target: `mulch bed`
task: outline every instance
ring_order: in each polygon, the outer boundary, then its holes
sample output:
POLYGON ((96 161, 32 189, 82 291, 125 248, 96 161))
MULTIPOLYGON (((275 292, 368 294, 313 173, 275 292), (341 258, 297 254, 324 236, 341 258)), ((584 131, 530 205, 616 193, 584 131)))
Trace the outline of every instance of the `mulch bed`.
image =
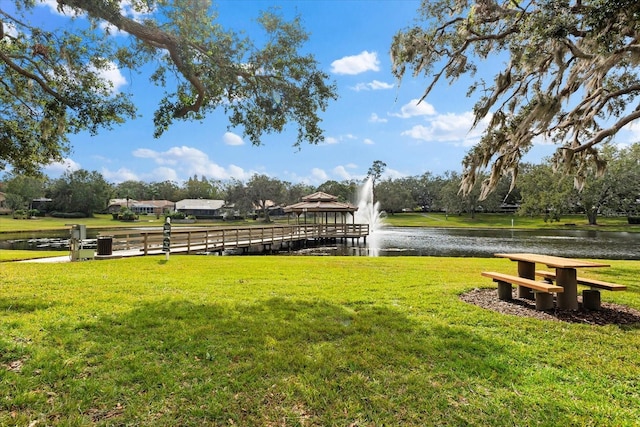
POLYGON ((495 288, 476 288, 460 296, 461 300, 476 305, 485 309, 501 313, 547 320, 598 325, 615 325, 640 326, 640 311, 623 305, 601 302, 601 309, 597 311, 586 310, 582 308, 581 297, 579 297, 579 307, 577 311, 556 309, 543 311, 536 310, 534 301, 516 297, 516 289, 513 290, 513 301, 503 301, 499 299, 495 288))

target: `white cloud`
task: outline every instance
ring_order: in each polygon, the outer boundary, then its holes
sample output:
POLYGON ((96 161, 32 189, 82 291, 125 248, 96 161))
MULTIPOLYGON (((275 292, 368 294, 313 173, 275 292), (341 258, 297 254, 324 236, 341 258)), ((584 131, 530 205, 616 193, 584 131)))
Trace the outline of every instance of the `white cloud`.
POLYGON ((103 167, 101 173, 107 182, 119 183, 130 180, 135 181, 141 180, 136 173, 130 170, 125 168, 121 168, 116 171, 111 171, 103 167))
POLYGON ((71 7, 65 6, 62 7, 62 12, 58 11, 58 4, 57 0, 40 0, 41 5, 50 9, 51 12, 55 14, 68 16, 75 17, 83 16, 84 14, 79 12, 75 12, 71 7))
POLYGON ((246 171, 242 168, 238 166, 232 164, 228 166, 228 171, 229 177, 235 178, 241 180, 247 179, 254 175, 255 171, 246 171))
POLYGON ((375 80, 371 82, 367 83, 359 83, 355 86, 351 88, 356 91, 371 90, 383 90, 392 89, 395 85, 375 80))
POLYGON ((364 144, 367 145, 374 145, 375 143, 374 141, 368 138, 365 138, 363 141, 364 144))
POLYGON ((379 71, 379 61, 376 52, 363 51, 359 55, 347 56, 332 62, 331 67, 331 72, 338 74, 355 75, 370 71, 379 71))
POLYGON ((388 122, 388 119, 379 117, 376 113, 372 113, 369 119, 369 122, 374 123, 384 123, 388 122))
POLYGON ((180 147, 173 147, 166 151, 160 152, 148 149, 138 149, 132 152, 135 157, 151 159, 158 165, 169 165, 182 176, 194 176, 192 175, 204 176, 210 179, 226 179, 235 178, 241 180, 248 179, 254 172, 245 170, 235 165, 230 165, 226 168, 210 160, 208 155, 200 150, 192 147, 182 146, 180 147))
POLYGON ((72 172, 81 169, 81 165, 69 158, 65 158, 60 162, 55 162, 47 165, 43 167, 43 171, 46 175, 51 176, 59 176, 67 172, 72 172))
POLYGON ((623 140, 624 144, 630 145, 635 143, 640 142, 640 121, 635 121, 622 128, 620 132, 616 136, 616 140, 623 140))
POLYGON ((6 38, 6 36, 17 37, 18 35, 18 31, 15 25, 9 22, 8 23, 4 23, 4 34, 6 38))
POLYGON ((407 175, 401 172, 394 169, 388 168, 386 168, 383 174, 383 178, 386 179, 394 179, 394 180, 406 177, 407 175))
POLYGON ((348 180, 352 179, 353 175, 347 170, 347 167, 343 166, 336 166, 332 171, 332 173, 340 178, 340 179, 344 180, 348 180))
POLYGON ((482 133, 488 125, 490 118, 486 118, 473 129, 471 129, 474 120, 474 116, 472 112, 466 112, 462 114, 447 113, 443 115, 441 114, 427 120, 428 125, 417 125, 408 130, 401 133, 401 135, 410 137, 414 139, 430 142, 453 142, 457 145, 471 146, 478 142, 482 133))
POLYGON ((223 141, 226 145, 235 146, 244 145, 244 142, 241 136, 231 132, 226 132, 223 136, 223 141))
POLYGON ((432 105, 425 101, 420 102, 418 99, 413 99, 403 106, 401 108, 400 113, 391 113, 390 115, 396 117, 405 118, 409 118, 419 116, 427 116, 436 114, 436 110, 432 105))
POLYGON ((99 70, 93 69, 92 71, 96 72, 104 79, 110 82, 112 86, 113 92, 118 92, 121 87, 127 84, 127 81, 120 71, 120 70, 114 62, 109 61, 108 65, 105 69, 99 70))
POLYGON ((359 138, 358 137, 352 134, 342 134, 344 135, 340 135, 337 137, 325 137, 324 143, 329 145, 333 144, 337 144, 344 141, 352 140, 356 140, 359 138))
POLYGON ((154 169, 148 177, 149 181, 154 182, 161 182, 168 181, 179 182, 180 180, 177 173, 174 169, 166 167, 161 167, 154 169))
POLYGON ((319 182, 321 183, 327 181, 329 178, 326 172, 323 170, 319 168, 313 168, 311 172, 312 178, 311 178, 313 182, 319 182))
MULTIPOLYGON (((148 8, 144 11, 137 11, 133 9, 131 0, 122 0, 119 5, 121 14, 138 22, 141 22, 144 17, 153 12, 153 10, 148 8)), ((76 17, 84 16, 85 12, 75 12, 73 8, 62 5, 62 13, 58 9, 59 5, 57 0, 39 0, 40 5, 45 7, 55 14, 76 17)), ((116 28, 107 23, 103 23, 100 27, 104 28, 109 27, 110 30, 120 33, 116 28)), ((142 2, 138 2, 140 6, 146 5, 142 2)))
POLYGON ((157 152, 153 150, 144 148, 140 148, 133 151, 132 153, 134 157, 143 158, 152 158, 156 157, 158 152, 157 152))

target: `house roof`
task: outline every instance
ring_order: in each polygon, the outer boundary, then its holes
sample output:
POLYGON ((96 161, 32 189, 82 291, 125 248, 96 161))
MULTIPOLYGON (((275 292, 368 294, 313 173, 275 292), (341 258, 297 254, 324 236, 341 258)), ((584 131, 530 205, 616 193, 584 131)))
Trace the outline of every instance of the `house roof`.
POLYGON ((122 206, 126 206, 128 204, 130 206, 135 203, 137 203, 137 200, 131 199, 121 198, 117 198, 115 199, 110 199, 109 204, 109 206, 115 206, 117 205, 122 206))
POLYGON ((135 201, 134 203, 130 203, 131 206, 136 206, 140 207, 144 206, 159 207, 173 206, 174 202, 167 200, 145 200, 141 201, 135 201))
POLYGON ((217 210, 222 208, 225 204, 224 200, 204 199, 183 199, 183 200, 176 202, 176 210, 217 210))

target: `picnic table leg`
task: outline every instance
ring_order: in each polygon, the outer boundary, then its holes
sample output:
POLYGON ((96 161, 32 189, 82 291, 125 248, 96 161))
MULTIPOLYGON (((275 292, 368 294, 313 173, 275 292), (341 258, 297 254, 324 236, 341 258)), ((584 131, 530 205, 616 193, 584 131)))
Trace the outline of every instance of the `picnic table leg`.
MULTIPOLYGON (((518 261, 518 276, 525 278, 535 280, 535 263, 524 261, 518 261)), ((519 298, 524 298, 532 300, 536 297, 532 289, 522 286, 518 286, 517 290, 517 294, 519 298)))
POLYGON ((556 284, 563 287, 563 292, 557 294, 558 308, 563 309, 574 310, 578 310, 577 291, 577 276, 576 269, 568 268, 556 268, 556 284))

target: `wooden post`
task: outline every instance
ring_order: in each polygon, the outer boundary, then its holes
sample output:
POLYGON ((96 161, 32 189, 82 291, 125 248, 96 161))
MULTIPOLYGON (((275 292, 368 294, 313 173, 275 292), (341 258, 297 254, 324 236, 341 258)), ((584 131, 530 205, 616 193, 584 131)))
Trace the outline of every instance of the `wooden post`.
POLYGON ((535 304, 536 310, 548 310, 553 309, 554 304, 553 303, 553 294, 546 292, 535 292, 535 304))
POLYGON ((501 281, 497 281, 498 299, 507 301, 512 300, 512 287, 511 283, 501 281))
MULTIPOLYGON (((518 261, 518 275, 521 277, 533 280, 535 280, 535 263, 523 261, 518 261)), ((523 298, 533 300, 535 297, 532 289, 522 286, 518 286, 517 290, 518 290, 517 294, 519 298, 523 298)))
POLYGON ((558 293, 558 307, 562 309, 574 310, 578 310, 577 293, 577 274, 575 269, 569 268, 556 268, 556 285, 564 287, 563 292, 558 293))
POLYGON ((601 304, 600 291, 593 289, 586 290, 586 288, 583 292, 583 308, 596 311, 600 310, 601 304))

